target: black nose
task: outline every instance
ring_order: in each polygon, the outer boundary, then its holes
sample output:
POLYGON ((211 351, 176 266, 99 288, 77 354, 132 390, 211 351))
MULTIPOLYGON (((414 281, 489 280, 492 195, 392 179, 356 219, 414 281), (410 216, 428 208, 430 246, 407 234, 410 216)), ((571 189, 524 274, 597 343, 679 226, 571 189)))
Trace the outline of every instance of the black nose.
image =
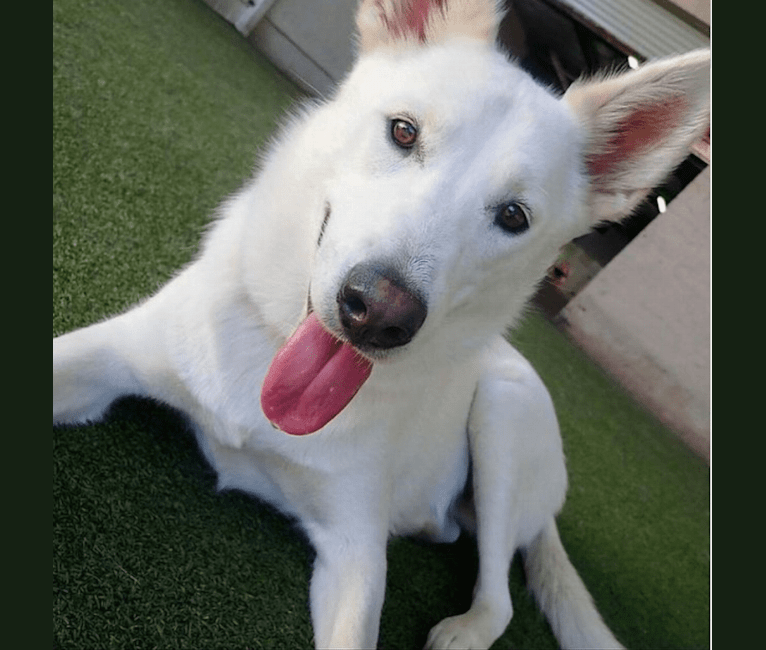
POLYGON ((346 335, 352 344, 364 348, 388 349, 404 345, 411 341, 424 322, 427 314, 427 309, 423 301, 404 285, 398 274, 383 266, 375 264, 359 264, 350 271, 338 295, 339 316, 346 335))

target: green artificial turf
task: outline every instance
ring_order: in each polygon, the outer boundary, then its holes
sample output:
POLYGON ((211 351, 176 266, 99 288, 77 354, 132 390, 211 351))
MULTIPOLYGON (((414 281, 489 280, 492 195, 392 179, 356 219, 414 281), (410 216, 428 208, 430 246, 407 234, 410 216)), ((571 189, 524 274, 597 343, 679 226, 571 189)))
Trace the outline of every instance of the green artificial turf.
MULTIPOLYGON (((156 290, 194 255, 201 233, 218 203, 250 175, 258 151, 299 92, 201 1, 189 0, 54 1, 53 332, 57 335, 119 311, 156 290)), ((118 403, 108 421, 95 426, 54 430, 53 633, 56 648, 185 648, 190 649, 307 648, 313 645, 307 601, 312 550, 286 519, 239 493, 216 494, 214 479, 177 414, 145 401, 128 400, 118 403)), ((701 648, 709 646, 709 468, 638 407, 544 319, 532 315, 512 337, 532 361, 551 390, 559 412, 570 474, 570 495, 559 520, 563 541, 610 627, 627 646, 635 648, 701 648)), ((476 562, 472 541, 464 537, 457 544, 436 546, 398 539, 390 545, 387 596, 381 627, 381 648, 421 648, 430 627, 443 617, 463 611, 469 604, 476 562)), ((510 574, 515 617, 497 648, 554 648, 556 642, 524 587, 524 575, 517 560, 510 574)))

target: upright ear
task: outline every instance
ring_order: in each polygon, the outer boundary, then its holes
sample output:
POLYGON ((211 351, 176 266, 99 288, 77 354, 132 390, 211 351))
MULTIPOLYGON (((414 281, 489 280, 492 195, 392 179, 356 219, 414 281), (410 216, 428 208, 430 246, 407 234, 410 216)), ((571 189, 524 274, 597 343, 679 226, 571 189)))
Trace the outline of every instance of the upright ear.
POLYGON ((455 36, 461 36, 494 44, 501 17, 499 0, 362 0, 357 15, 357 25, 361 53, 369 52, 379 48, 388 48, 439 42, 455 36))
POLYGON ((710 114, 710 50, 701 50, 657 61, 615 77, 575 82, 563 96, 586 130, 586 166, 592 185, 590 212, 594 222, 622 219, 686 157, 692 144, 704 135, 709 126, 710 114))

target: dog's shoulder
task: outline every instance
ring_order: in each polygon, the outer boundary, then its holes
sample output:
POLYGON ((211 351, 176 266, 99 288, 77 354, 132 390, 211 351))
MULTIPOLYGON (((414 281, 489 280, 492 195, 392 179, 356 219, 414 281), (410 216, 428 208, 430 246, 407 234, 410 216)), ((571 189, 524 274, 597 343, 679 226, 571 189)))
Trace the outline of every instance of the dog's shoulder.
POLYGON ((548 393, 538 374, 529 361, 523 356, 521 352, 502 336, 496 336, 485 350, 482 362, 482 370, 479 380, 480 385, 489 383, 500 382, 515 384, 521 386, 527 386, 532 389, 542 388, 548 393))
POLYGON ((469 427, 471 435, 489 439, 499 439, 498 448, 514 449, 515 461, 522 460, 519 454, 531 461, 536 456, 562 456, 561 439, 554 405, 550 394, 543 381, 527 359, 502 337, 498 337, 486 350, 481 374, 478 381, 469 417, 469 427))

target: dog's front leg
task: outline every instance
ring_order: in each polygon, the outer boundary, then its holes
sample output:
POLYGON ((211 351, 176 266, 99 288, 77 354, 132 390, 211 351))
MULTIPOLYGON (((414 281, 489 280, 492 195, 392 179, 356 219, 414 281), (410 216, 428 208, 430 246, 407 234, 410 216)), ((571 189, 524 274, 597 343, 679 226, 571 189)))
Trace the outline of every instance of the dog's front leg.
POLYGON ((513 611, 508 582, 508 572, 515 548, 516 518, 508 515, 512 512, 512 504, 505 484, 499 476, 492 477, 493 467, 487 473, 476 475, 477 469, 486 464, 487 458, 477 464, 474 456, 474 479, 473 483, 477 541, 479 560, 479 570, 471 607, 463 614, 444 619, 430 631, 425 648, 429 650, 460 649, 487 649, 504 632, 511 619, 513 611))
POLYGON ((450 648, 471 649, 487 649, 504 632, 511 619, 513 611, 508 582, 508 572, 515 549, 518 519, 514 510, 513 495, 509 485, 506 466, 507 455, 501 446, 491 444, 490 436, 486 430, 476 429, 469 433, 473 472, 473 501, 479 561, 479 569, 471 607, 463 614, 445 619, 431 630, 426 645, 428 650, 442 650, 450 648))
POLYGON ((322 649, 328 648, 367 649, 376 647, 386 581, 386 534, 369 537, 350 536, 341 532, 331 531, 327 533, 311 535, 317 554, 310 590, 311 611, 316 647, 322 649))
POLYGON ((566 485, 566 477, 557 422, 548 392, 529 364, 503 342, 490 352, 485 372, 478 383, 470 414, 468 431, 473 480, 473 500, 479 561, 479 572, 471 607, 465 614, 445 619, 431 631, 426 647, 431 649, 454 648, 489 648, 505 630, 511 619, 513 611, 509 589, 508 575, 511 561, 518 546, 529 542, 558 509, 563 501, 566 485))

